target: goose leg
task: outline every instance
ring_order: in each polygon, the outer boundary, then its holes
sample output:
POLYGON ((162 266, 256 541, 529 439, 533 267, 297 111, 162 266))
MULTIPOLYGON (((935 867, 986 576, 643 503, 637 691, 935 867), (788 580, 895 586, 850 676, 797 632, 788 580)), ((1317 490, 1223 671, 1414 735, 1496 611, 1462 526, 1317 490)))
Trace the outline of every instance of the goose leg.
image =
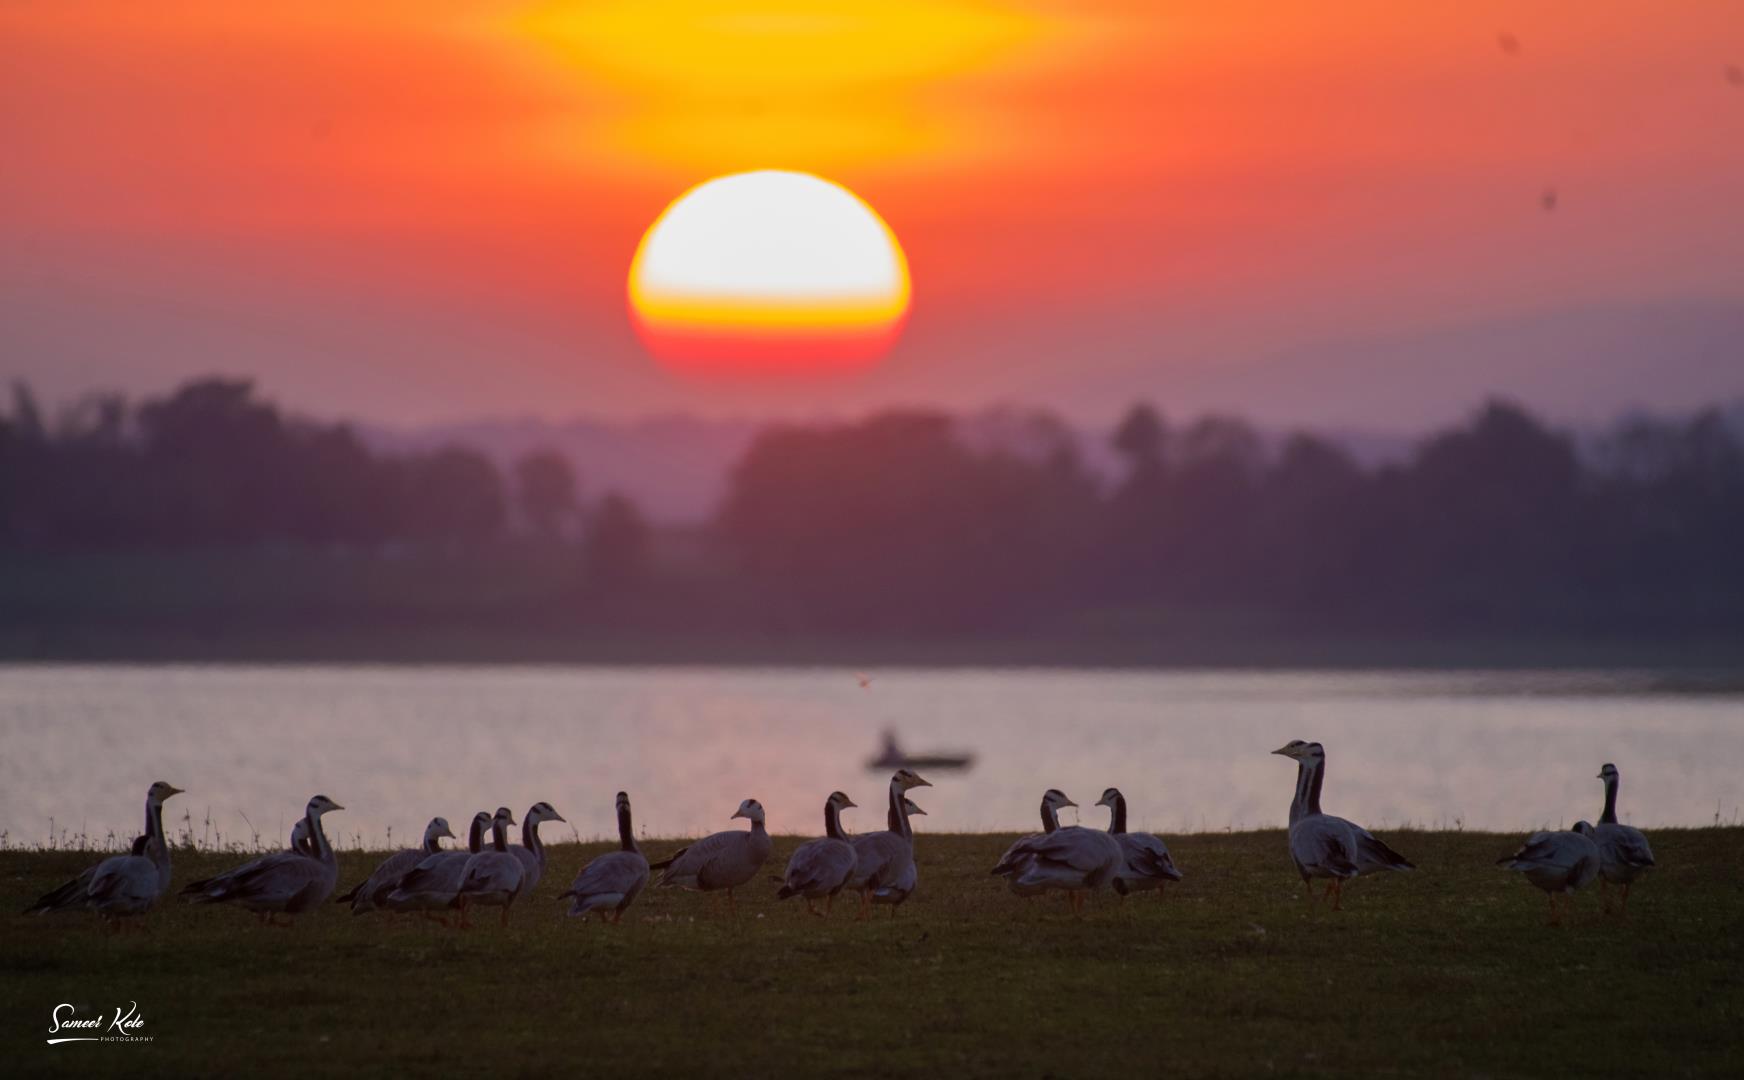
POLYGON ((826 895, 826 905, 824 915, 827 918, 833 908, 833 899, 836 894, 833 892, 826 895))
POLYGON ((726 890, 726 900, 731 916, 736 919, 737 915, 736 901, 733 895, 733 888, 729 886, 726 890))
POLYGON ((813 899, 809 895, 806 899, 806 906, 809 913, 814 916, 822 917, 822 913, 817 910, 813 899))
POLYGON ((1311 880, 1304 876, 1303 881, 1305 892, 1305 898, 1309 903, 1313 903, 1314 897, 1311 880))
POLYGON ((1622 886, 1621 909, 1621 914, 1622 918, 1627 919, 1627 901, 1632 883, 1626 883, 1622 886))
POLYGON ((856 917, 856 921, 864 921, 869 917, 870 909, 870 894, 868 889, 861 889, 860 892, 861 901, 858 913, 856 917))
POLYGON ((1329 887, 1329 891, 1333 898, 1333 910, 1337 911, 1341 910, 1343 879, 1334 879, 1334 885, 1329 887))

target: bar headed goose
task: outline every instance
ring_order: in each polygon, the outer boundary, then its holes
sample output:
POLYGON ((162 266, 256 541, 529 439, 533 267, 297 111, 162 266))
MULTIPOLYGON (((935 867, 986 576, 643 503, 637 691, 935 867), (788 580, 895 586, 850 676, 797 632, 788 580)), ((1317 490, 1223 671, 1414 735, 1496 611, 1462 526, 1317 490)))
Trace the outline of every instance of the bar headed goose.
POLYGON ((492 846, 469 857, 463 868, 460 883, 452 904, 461 912, 461 926, 467 926, 467 911, 473 904, 501 907, 501 924, 506 927, 510 908, 524 889, 525 874, 523 861, 508 849, 507 829, 516 824, 508 807, 499 807, 492 821, 492 846))
MULTIPOLYGON (((1007 876, 1014 890, 1021 895, 1032 895, 1031 891, 1064 890, 1072 911, 1082 913, 1086 892, 1109 885, 1123 896, 1127 890, 1121 877, 1126 858, 1118 842, 1109 833, 1080 826, 1066 826, 1023 838, 1013 845, 991 871, 996 876, 1007 876)), ((1048 795, 1064 796, 1054 788, 1043 799, 1044 806, 1077 806, 1070 799, 1049 799, 1048 795)))
POLYGON ((482 850, 484 832, 491 827, 492 815, 485 811, 478 811, 470 823, 467 849, 459 851, 440 851, 425 857, 388 889, 379 902, 381 906, 396 912, 423 912, 426 918, 446 923, 446 917, 434 913, 444 911, 451 907, 460 886, 467 861, 482 850))
POLYGON ((652 868, 664 870, 658 884, 662 887, 676 887, 708 892, 724 889, 729 907, 736 914, 733 889, 750 882, 772 852, 772 842, 766 830, 764 810, 756 799, 745 799, 731 817, 748 819, 752 826, 746 831, 732 830, 714 833, 681 849, 652 868))
POLYGON ((1343 883, 1353 877, 1384 870, 1412 870, 1414 865, 1359 825, 1320 810, 1320 798, 1325 772, 1326 753, 1322 744, 1295 739, 1272 752, 1298 762, 1298 776, 1289 815, 1289 849, 1303 881, 1308 899, 1313 899, 1311 880, 1318 877, 1329 880, 1325 896, 1332 896, 1334 910, 1341 908, 1343 883))
POLYGON ((382 861, 366 880, 360 883, 348 893, 336 898, 335 903, 351 903, 353 915, 358 915, 381 908, 387 896, 403 878, 425 859, 441 851, 440 840, 445 837, 455 838, 445 818, 438 816, 429 822, 423 835, 421 847, 395 852, 382 861))
POLYGON ((546 862, 546 851, 538 833, 538 825, 546 821, 566 822, 549 802, 541 801, 531 806, 522 819, 522 844, 510 845, 509 849, 521 862, 524 876, 520 894, 530 895, 542 877, 546 862))
POLYGON ((1569 898, 1568 905, 1572 907, 1572 894, 1592 881, 1600 874, 1601 858, 1598 847, 1591 837, 1592 825, 1581 820, 1570 831, 1547 831, 1535 833, 1513 854, 1497 861, 1508 870, 1522 872, 1530 883, 1545 891, 1549 902, 1551 926, 1559 924, 1561 919, 1555 897, 1561 893, 1569 898))
POLYGON ((1059 789, 1048 789, 1043 795, 1040 811, 1043 832, 1022 837, 1011 845, 996 864, 993 874, 1005 876, 1011 892, 1031 899, 1047 890, 1042 885, 1019 885, 1019 879, 1031 859, 1026 850, 1026 845, 1059 829, 1058 813, 1060 809, 1077 805, 1059 789))
POLYGON ((857 856, 840 824, 840 811, 856 806, 845 793, 838 791, 830 793, 824 804, 824 836, 799 845, 790 856, 777 897, 780 901, 796 895, 804 896, 809 913, 822 917, 830 912, 835 895, 845 887, 857 864, 857 856), (815 900, 821 898, 826 900, 825 912, 816 911, 815 900))
MULTIPOLYGON (((41 897, 25 910, 24 914, 44 914, 88 909, 93 906, 91 888, 96 877, 107 867, 117 871, 122 860, 144 859, 153 870, 150 885, 153 902, 168 889, 171 878, 169 847, 162 825, 162 803, 183 790, 163 781, 156 781, 148 788, 145 807, 145 833, 130 846, 139 850, 106 859, 88 868, 78 876, 41 897)), ((124 887, 128 895, 134 895, 143 884, 142 868, 139 864, 128 862, 128 880, 124 887)), ((105 885, 106 889, 122 888, 122 882, 115 881, 105 885)))
POLYGON ((584 917, 591 912, 598 912, 601 921, 619 922, 623 913, 647 884, 651 868, 640 850, 633 832, 630 800, 626 792, 618 792, 616 799, 620 849, 601 855, 588 862, 577 875, 568 891, 561 893, 559 899, 574 898, 567 915, 584 917))
POLYGON ((932 785, 909 768, 900 768, 892 775, 887 794, 887 830, 854 837, 850 841, 856 853, 856 866, 847 886, 861 894, 861 903, 857 919, 869 918, 871 903, 875 900, 898 905, 912 891, 918 879, 913 857, 912 832, 908 819, 906 792, 915 788, 932 785))
POLYGON ((1627 917, 1627 901, 1632 882, 1657 864, 1645 834, 1639 829, 1617 822, 1616 807, 1620 776, 1615 764, 1605 763, 1598 775, 1605 785, 1605 802, 1598 824, 1592 832, 1592 838, 1598 847, 1601 859, 1601 891, 1605 897, 1605 908, 1609 910, 1608 885, 1622 885, 1622 914, 1627 917))
POLYGON ((1125 856, 1125 866, 1121 875, 1130 891, 1156 890, 1160 897, 1166 882, 1179 882, 1183 876, 1174 863, 1166 846, 1159 837, 1146 833, 1128 833, 1127 828, 1127 809, 1125 797, 1117 788, 1109 787, 1096 804, 1110 808, 1111 816, 1108 832, 1115 837, 1125 856))
POLYGON ((313 856, 287 850, 259 858, 218 876, 189 884, 180 895, 192 903, 235 903, 277 926, 277 915, 293 916, 316 908, 332 894, 337 882, 337 860, 322 826, 322 815, 344 808, 324 795, 316 795, 307 805, 305 813, 313 856))

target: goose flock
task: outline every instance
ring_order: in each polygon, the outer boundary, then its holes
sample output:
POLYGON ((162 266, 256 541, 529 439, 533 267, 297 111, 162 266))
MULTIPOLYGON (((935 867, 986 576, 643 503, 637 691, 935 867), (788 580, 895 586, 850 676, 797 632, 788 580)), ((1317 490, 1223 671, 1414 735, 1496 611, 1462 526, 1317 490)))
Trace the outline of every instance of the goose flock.
MULTIPOLYGON (((548 861, 538 826, 565 820, 549 802, 535 802, 522 817, 520 843, 509 843, 509 830, 517 824, 509 807, 473 815, 465 849, 444 849, 440 841, 457 838, 445 817, 430 818, 418 847, 392 853, 350 891, 335 898, 339 867, 322 818, 345 808, 320 793, 310 799, 291 832, 288 847, 182 887, 180 897, 193 904, 231 904, 254 913, 264 924, 285 926, 333 899, 360 915, 375 911, 418 915, 464 929, 474 907, 496 907, 505 926, 516 903, 539 884, 548 861)), ((1014 894, 1027 898, 1060 891, 1072 912, 1082 913, 1089 894, 1107 888, 1121 896, 1164 888, 1184 878, 1161 837, 1127 831, 1127 798, 1112 786, 1095 803, 1110 811, 1107 829, 1060 825, 1059 811, 1079 805, 1057 788, 1045 791, 1040 804, 1041 830, 1013 842, 991 869, 1014 894)), ((570 915, 617 923, 659 870, 658 886, 718 894, 736 915, 735 891, 753 882, 774 850, 763 807, 754 797, 743 800, 732 816, 749 826, 713 833, 650 863, 635 837, 629 794, 616 795, 619 847, 587 862, 560 896, 570 915)), ((889 780, 885 830, 855 835, 843 827, 842 813, 857 806, 843 791, 832 792, 823 803, 823 836, 798 845, 778 879, 777 901, 802 896, 810 914, 827 918, 842 891, 858 894, 857 919, 867 919, 874 905, 889 905, 892 915, 919 887, 911 818, 925 814, 908 793, 931 784, 909 768, 898 768, 889 780)), ((1598 774, 1606 793, 1598 826, 1580 820, 1571 830, 1536 832, 1499 864, 1522 874, 1548 897, 1551 923, 1559 923, 1573 893, 1595 881, 1619 887, 1625 917, 1630 887, 1656 862, 1644 833, 1617 821, 1618 769, 1608 762, 1598 774)), ((1360 825, 1321 810, 1327 751, 1321 743, 1294 740, 1272 752, 1298 763, 1288 818, 1287 850, 1310 903, 1315 902, 1314 880, 1327 882, 1318 899, 1340 909, 1345 883, 1366 874, 1415 870, 1414 864, 1360 825)), ((158 780, 146 792, 145 830, 125 854, 108 857, 31 904, 25 914, 94 911, 116 930, 151 910, 171 888, 170 846, 163 830, 163 803, 184 790, 158 780)))

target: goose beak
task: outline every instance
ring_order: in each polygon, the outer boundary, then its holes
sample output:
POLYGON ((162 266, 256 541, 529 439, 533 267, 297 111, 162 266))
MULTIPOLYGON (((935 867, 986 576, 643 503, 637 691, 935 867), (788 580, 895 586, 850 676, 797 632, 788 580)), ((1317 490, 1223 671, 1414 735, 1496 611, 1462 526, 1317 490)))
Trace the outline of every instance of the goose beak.
POLYGON ((1287 745, 1271 751, 1272 754, 1285 756, 1288 757, 1293 757, 1290 747, 1287 745))
POLYGON ((554 812, 551 819, 555 821, 567 823, 565 818, 560 814, 554 812))
POLYGON ((172 785, 166 785, 168 789, 166 796, 166 798, 173 795, 182 793, 186 790, 172 785))
POLYGON ((849 798, 842 803, 841 808, 854 808, 858 806, 849 798))
POLYGON ((343 811, 345 807, 335 802, 329 807, 329 811, 343 811))
POLYGON ((912 787, 929 787, 933 785, 928 781, 916 774, 912 787))
POLYGON ((1079 804, 1074 801, 1068 799, 1061 804, 1062 808, 1068 807, 1078 808, 1079 804))
POLYGON ((741 809, 736 811, 730 816, 729 820, 740 818, 746 818, 749 816, 741 809))

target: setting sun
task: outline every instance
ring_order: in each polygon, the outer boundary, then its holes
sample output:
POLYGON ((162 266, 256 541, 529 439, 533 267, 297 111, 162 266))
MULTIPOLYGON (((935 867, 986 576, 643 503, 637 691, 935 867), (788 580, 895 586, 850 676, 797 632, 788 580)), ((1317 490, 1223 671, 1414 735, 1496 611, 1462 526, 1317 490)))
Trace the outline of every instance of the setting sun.
POLYGON ((910 286, 905 257, 892 231, 869 205, 841 186, 804 172, 761 170, 716 178, 690 190, 670 205, 645 233, 631 265, 628 287, 630 310, 643 340, 655 357, 680 370, 713 374, 837 372, 867 366, 881 357, 899 334, 909 306, 910 286))

